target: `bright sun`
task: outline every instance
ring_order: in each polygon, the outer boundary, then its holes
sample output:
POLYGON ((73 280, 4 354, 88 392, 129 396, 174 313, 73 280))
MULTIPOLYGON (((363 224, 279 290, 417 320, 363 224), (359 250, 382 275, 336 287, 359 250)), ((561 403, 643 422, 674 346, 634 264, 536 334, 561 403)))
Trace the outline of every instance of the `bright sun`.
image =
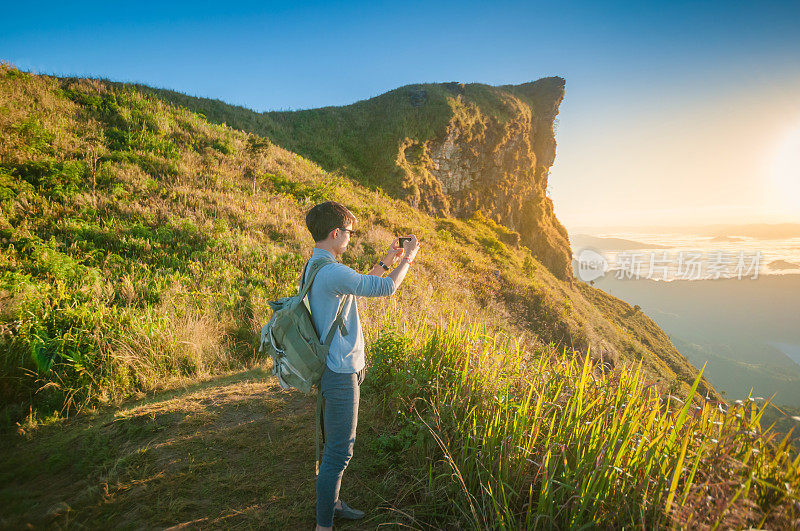
POLYGON ((796 127, 785 136, 775 153, 771 169, 771 178, 773 189, 774 205, 781 214, 788 215, 795 217, 800 215, 800 127, 796 127))

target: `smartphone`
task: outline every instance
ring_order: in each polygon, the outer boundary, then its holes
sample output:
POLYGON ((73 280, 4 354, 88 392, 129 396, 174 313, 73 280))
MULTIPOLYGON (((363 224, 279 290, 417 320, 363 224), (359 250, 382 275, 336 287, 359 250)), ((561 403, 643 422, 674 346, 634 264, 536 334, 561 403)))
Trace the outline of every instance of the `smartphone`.
POLYGON ((399 237, 399 244, 400 248, 404 248, 404 243, 405 241, 409 241, 409 242, 413 239, 410 237, 399 237))

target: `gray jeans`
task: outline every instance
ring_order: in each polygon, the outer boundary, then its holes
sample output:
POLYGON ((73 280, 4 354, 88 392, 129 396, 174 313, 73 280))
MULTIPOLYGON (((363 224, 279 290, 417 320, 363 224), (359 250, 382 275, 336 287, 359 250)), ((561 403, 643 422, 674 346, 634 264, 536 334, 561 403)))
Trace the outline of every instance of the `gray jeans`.
POLYGON ((324 400, 324 412, 323 421, 325 440, 316 486, 317 503, 316 508, 317 526, 329 527, 333 525, 334 510, 335 504, 338 499, 342 476, 352 456, 355 439, 360 395, 360 386, 363 381, 365 372, 363 369, 357 373, 343 374, 334 372, 326 367, 320 386, 320 391, 324 400))

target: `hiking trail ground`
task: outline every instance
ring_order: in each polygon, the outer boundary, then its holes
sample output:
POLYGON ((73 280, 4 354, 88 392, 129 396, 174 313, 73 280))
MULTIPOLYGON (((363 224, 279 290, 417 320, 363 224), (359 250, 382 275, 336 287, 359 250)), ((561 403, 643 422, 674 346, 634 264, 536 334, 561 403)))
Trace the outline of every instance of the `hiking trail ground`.
MULTIPOLYGON (((15 435, 3 434, 5 455, 0 466, 1 528, 47 527, 64 528, 243 528, 312 529, 315 523, 314 430, 315 397, 281 389, 266 367, 257 367, 130 402, 93 414, 31 428, 15 435)), ((370 450, 370 442, 378 433, 379 415, 365 383, 354 456, 344 474, 341 495, 350 505, 367 510, 367 516, 359 522, 335 521, 336 529, 373 529, 383 524, 411 521, 392 507, 403 501, 401 472, 370 450)))

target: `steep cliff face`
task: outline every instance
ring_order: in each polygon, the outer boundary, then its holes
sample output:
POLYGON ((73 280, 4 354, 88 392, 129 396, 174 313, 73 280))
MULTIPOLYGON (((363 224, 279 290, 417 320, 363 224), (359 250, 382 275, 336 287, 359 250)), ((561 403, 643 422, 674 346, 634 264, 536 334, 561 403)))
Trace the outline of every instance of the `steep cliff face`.
MULTIPOLYGON (((399 143, 396 163, 402 172, 402 187, 406 198, 412 205, 440 216, 468 216, 479 210, 496 221, 520 233, 521 241, 560 279, 570 278, 571 253, 566 230, 555 216, 552 200, 546 194, 549 171, 555 159, 555 143, 553 123, 564 94, 564 80, 560 78, 547 78, 535 82, 505 87, 482 87, 483 93, 479 95, 468 86, 458 85, 453 96, 447 98, 452 114, 443 134, 426 140, 406 138, 399 143)), ((421 101, 420 90, 411 90, 408 97, 421 101)))

